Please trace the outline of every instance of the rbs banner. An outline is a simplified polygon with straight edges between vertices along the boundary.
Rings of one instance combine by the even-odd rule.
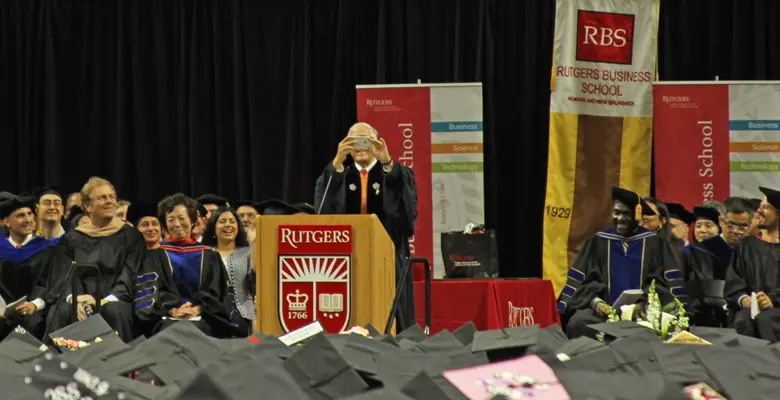
[[[722,201],[729,196],[760,198],[759,186],[778,188],[776,172],[780,172],[780,82],[667,82],[654,85],[655,166],[656,194],[662,199],[683,204],[690,209],[706,200]]]
[[[544,278],[551,280],[558,294],[565,283],[567,271],[583,242],[587,237],[611,224],[611,186],[620,186],[646,196],[650,191],[652,132],[652,82],[655,76],[659,0],[558,0],[556,4],[555,35],[551,86],[549,146],[546,202],[544,210],[543,254]]]

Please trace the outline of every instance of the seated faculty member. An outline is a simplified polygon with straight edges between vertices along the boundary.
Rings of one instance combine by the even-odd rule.
[[[158,218],[164,222],[169,241],[163,242],[160,249],[148,250],[141,271],[136,280],[134,306],[140,329],[145,334],[155,333],[181,320],[189,320],[205,333],[215,337],[232,337],[247,333],[240,330],[240,316],[229,290],[229,277],[219,254],[200,244],[192,238],[192,226],[197,217],[197,206],[194,200],[180,193],[166,197],[158,205]]]
[[[416,182],[412,170],[394,161],[388,152],[386,142],[378,136],[376,129],[365,123],[357,123],[351,127],[347,136],[339,143],[336,155],[317,180],[315,190],[315,207],[321,207],[320,214],[375,214],[380,220],[394,243],[396,251],[395,261],[397,282],[402,279],[406,258],[410,256],[409,238],[413,236],[417,212],[417,200]],[[401,295],[397,323],[399,332],[415,324],[413,290],[410,271],[398,295]],[[367,147],[362,146],[360,138],[367,138],[370,143]]]
[[[37,209],[36,213],[38,220],[37,228],[38,228],[36,235],[48,239],[59,238],[65,234],[65,230],[62,224],[64,211],[63,198],[58,189],[52,187],[48,187],[39,190],[36,195],[37,199]]]
[[[9,233],[8,238],[0,238],[0,294],[7,304],[25,296],[29,299],[16,307],[22,317],[0,320],[4,322],[0,328],[0,338],[4,338],[14,327],[21,326],[41,340],[45,326],[45,316],[43,312],[46,306],[45,282],[48,275],[48,266],[56,252],[54,247],[58,240],[57,238],[50,240],[33,235],[34,207],[37,199],[30,197],[18,197],[14,196],[0,203],[0,218]]]
[[[734,315],[733,326],[739,334],[760,337],[766,340],[777,341],[780,324],[780,313],[776,307],[780,306],[780,271],[778,263],[780,259],[780,243],[766,241],[766,237],[777,237],[780,226],[777,210],[780,206],[780,191],[761,187],[764,197],[759,211],[762,215],[763,224],[766,234],[763,240],[755,236],[746,236],[734,249],[734,253],[726,274],[726,282],[724,293],[732,308],[736,310]],[[755,292],[760,312],[755,319],[751,318],[751,297]]]
[[[614,227],[603,230],[587,239],[569,271],[567,283],[559,296],[558,309],[567,323],[566,330],[567,335],[572,338],[586,334],[588,325],[604,322],[608,316],[607,307],[612,305],[625,290],[642,289],[646,292],[652,281],[656,280],[656,289],[663,303],[671,302],[668,280],[672,281],[673,289],[682,286],[682,272],[677,265],[673,247],[655,234],[638,225],[644,215],[655,213],[636,193],[620,188],[612,188],[612,215]]]
[[[127,222],[131,224],[135,227],[142,233],[147,249],[154,249],[159,248],[162,240],[162,227],[157,215],[157,205],[142,203],[134,203],[128,208]]]
[[[89,269],[80,269],[74,274],[80,282],[79,293],[74,297],[71,292],[71,283],[64,280],[71,265],[66,264],[54,265],[57,282],[52,293],[59,293],[63,285],[67,285],[64,292],[68,294],[65,303],[58,304],[59,311],[49,310],[50,331],[55,331],[69,324],[72,320],[69,302],[74,300],[94,310],[100,301],[100,313],[107,323],[115,329],[123,340],[129,343],[133,338],[133,308],[132,304],[135,290],[135,281],[146,247],[142,234],[137,230],[115,217],[117,201],[117,195],[114,187],[109,181],[99,177],[91,177],[81,191],[84,210],[89,216],[89,221],[80,225],[60,239],[60,248],[68,259],[79,264],[92,264],[98,267],[100,275]]]

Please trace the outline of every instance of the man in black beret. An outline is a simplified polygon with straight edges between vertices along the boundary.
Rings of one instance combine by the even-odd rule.
[[[643,215],[654,215],[654,211],[634,192],[615,187],[612,191],[613,206],[612,211],[613,227],[601,231],[587,239],[569,271],[567,283],[558,298],[558,309],[564,321],[568,321],[566,328],[567,335],[572,338],[584,335],[588,325],[604,322],[608,315],[608,309],[624,291],[634,289],[648,289],[653,279],[662,302],[667,303],[673,300],[670,292],[682,294],[682,274],[672,247],[655,234],[639,225]]]

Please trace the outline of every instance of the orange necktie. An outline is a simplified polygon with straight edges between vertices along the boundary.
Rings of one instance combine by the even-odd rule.
[[[368,214],[367,205],[367,200],[368,172],[365,168],[360,171],[361,189],[361,214]]]

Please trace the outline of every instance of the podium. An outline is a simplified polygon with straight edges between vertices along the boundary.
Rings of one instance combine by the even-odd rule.
[[[337,333],[355,326],[370,323],[380,330],[384,329],[395,293],[395,246],[376,215],[299,215],[288,216],[257,216],[257,234],[253,249],[254,266],[257,276],[256,308],[257,314],[254,329],[267,334],[281,335],[318,320],[328,333]]]

